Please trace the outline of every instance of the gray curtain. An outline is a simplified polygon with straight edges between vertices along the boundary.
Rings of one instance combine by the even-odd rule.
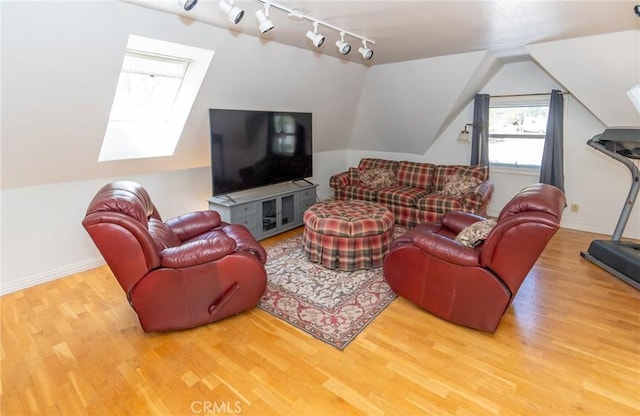
[[[482,165],[489,166],[488,147],[488,134],[489,108],[490,96],[486,94],[476,94],[474,100],[474,109],[472,133],[471,146],[471,156],[470,165]]]
[[[563,99],[563,94],[558,90],[552,90],[550,100],[549,112],[545,140],[540,172],[540,182],[550,184],[555,186],[564,192],[563,155],[563,116],[564,112]]]

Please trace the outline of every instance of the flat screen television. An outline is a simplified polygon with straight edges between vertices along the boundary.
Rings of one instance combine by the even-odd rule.
[[[211,164],[213,195],[217,196],[273,184],[304,179],[313,176],[312,157],[312,114],[301,112],[240,110],[224,109],[209,109]]]

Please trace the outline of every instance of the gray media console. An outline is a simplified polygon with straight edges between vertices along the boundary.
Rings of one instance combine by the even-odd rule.
[[[235,193],[227,195],[208,198],[209,208],[218,211],[225,222],[245,225],[257,240],[263,239],[303,225],[303,212],[316,202],[316,189],[318,185],[300,181],[282,183]]]

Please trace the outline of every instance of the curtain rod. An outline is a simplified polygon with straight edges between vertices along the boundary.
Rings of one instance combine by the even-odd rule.
[[[513,97],[526,96],[548,96],[552,94],[550,93],[531,93],[527,94],[518,94],[498,95],[490,95],[491,98]],[[566,91],[561,91],[561,94],[565,95],[569,95],[570,93]]]

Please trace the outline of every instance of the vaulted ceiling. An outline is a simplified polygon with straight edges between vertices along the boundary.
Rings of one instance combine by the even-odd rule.
[[[485,50],[505,54],[521,54],[523,45],[640,28],[640,19],[634,14],[634,6],[639,2],[622,0],[608,1],[534,1],[530,0],[474,1],[440,0],[378,1],[365,0],[347,1],[298,1],[280,0],[275,3],[300,11],[304,14],[375,41],[373,59],[365,62],[356,51],[361,44],[358,39],[346,37],[353,47],[350,54],[343,56],[338,53],[335,43],[339,38],[339,32],[320,26],[318,31],[326,36],[324,44],[317,50],[305,36],[306,31],[313,28],[310,20],[290,18],[286,13],[271,7],[270,17],[276,27],[265,34],[260,34],[254,13],[263,7],[261,2],[241,0],[233,3],[245,11],[244,18],[235,26],[218,7],[219,0],[201,0],[188,12],[179,3],[187,0],[124,0],[132,3],[182,16],[233,31],[259,37],[266,42],[275,42],[313,50],[318,53],[373,65]]]

